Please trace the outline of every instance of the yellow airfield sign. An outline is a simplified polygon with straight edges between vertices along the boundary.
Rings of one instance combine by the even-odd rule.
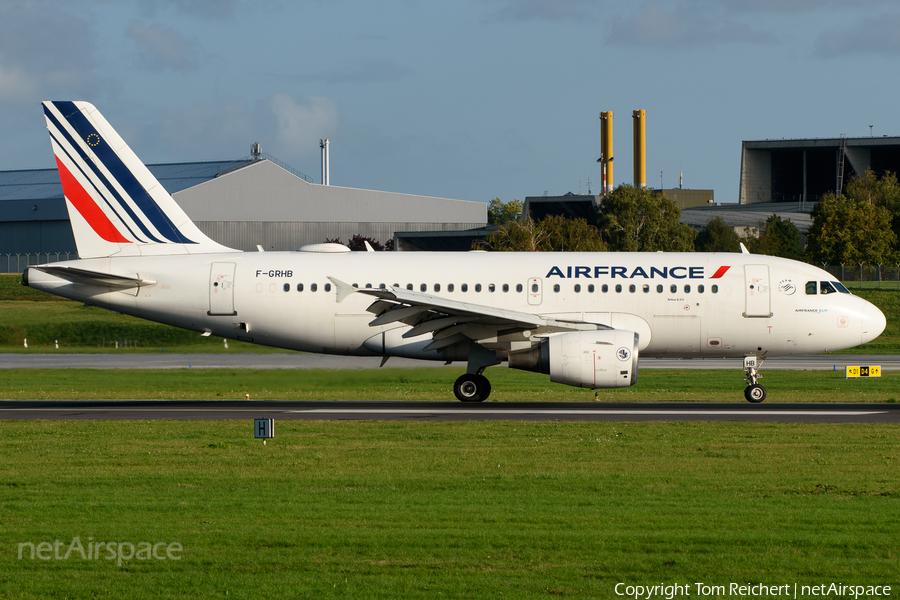
[[[871,377],[881,377],[881,365],[875,366],[845,366],[845,374],[846,378]]]

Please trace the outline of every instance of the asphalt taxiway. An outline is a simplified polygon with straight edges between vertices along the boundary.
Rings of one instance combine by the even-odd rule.
[[[818,404],[680,403],[602,403],[598,402],[558,403],[531,402],[466,404],[457,402],[406,402],[386,401],[315,402],[293,401],[169,401],[147,400],[111,401],[12,401],[0,401],[0,419],[98,420],[248,420],[262,418],[281,420],[371,420],[470,421],[505,420],[526,421],[719,421],[873,423],[900,422],[900,404]]]
[[[85,368],[98,369],[182,369],[205,368],[296,369],[361,369],[380,368],[381,357],[354,357],[299,353],[176,354],[172,353],[77,354],[61,353],[2,353],[0,357],[0,368],[35,369]],[[880,365],[883,371],[900,370],[900,355],[817,355],[805,356],[772,357],[766,360],[762,369],[783,370],[829,370],[842,371],[846,365]],[[742,370],[742,359],[705,358],[689,359],[639,358],[639,369],[721,369]],[[384,367],[402,368],[439,367],[444,363],[391,357]],[[466,363],[458,362],[450,366],[463,367]]]

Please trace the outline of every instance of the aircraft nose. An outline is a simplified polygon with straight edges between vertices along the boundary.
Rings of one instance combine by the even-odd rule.
[[[867,301],[862,312],[862,338],[861,343],[865,344],[877,338],[884,330],[886,326],[886,317],[877,307]]]

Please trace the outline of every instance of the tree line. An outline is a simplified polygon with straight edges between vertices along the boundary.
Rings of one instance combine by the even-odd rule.
[[[759,235],[740,236],[719,217],[714,218],[699,232],[680,222],[681,210],[662,193],[625,184],[607,194],[591,219],[576,219],[552,215],[538,221],[518,218],[523,211],[522,201],[516,200],[506,203],[495,197],[488,205],[488,222],[498,228],[486,238],[473,244],[473,249],[510,251],[739,252],[742,242],[751,253],[782,257],[819,264],[896,264],[900,259],[900,185],[895,174],[887,171],[881,178],[869,169],[862,177],[852,176],[845,193],[825,195],[815,206],[811,215],[813,220],[803,247],[799,230],[793,223],[774,214],[759,224]]]

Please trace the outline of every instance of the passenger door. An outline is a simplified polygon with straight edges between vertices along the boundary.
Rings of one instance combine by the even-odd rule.
[[[213,263],[211,267],[211,272],[209,286],[209,306],[208,315],[233,316],[238,314],[234,308],[234,285],[235,263]]]
[[[750,318],[768,318],[772,316],[769,276],[769,265],[745,265],[745,311],[742,316]]]

